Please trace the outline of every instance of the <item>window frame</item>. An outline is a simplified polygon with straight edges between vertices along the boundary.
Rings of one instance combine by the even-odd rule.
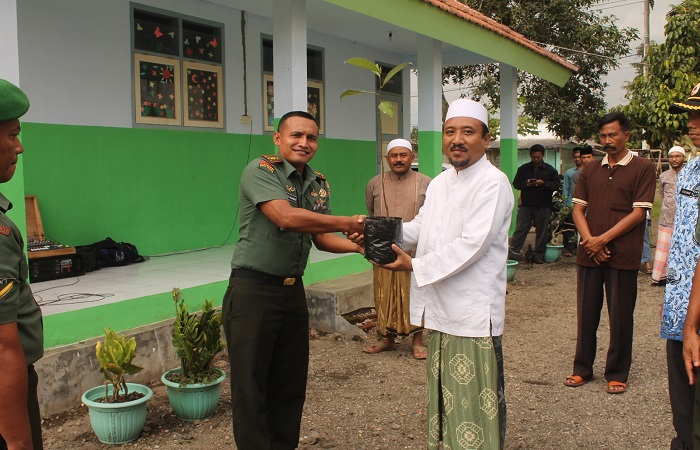
[[[130,2],[130,45],[132,69],[132,102],[133,108],[132,125],[140,127],[187,129],[198,129],[225,132],[226,115],[224,82],[226,62],[225,57],[225,31],[224,24],[176,12],[134,2]],[[176,81],[177,87],[174,92],[178,118],[166,120],[158,117],[145,117],[140,114],[143,100],[140,91],[140,82],[138,61],[149,60],[158,61],[163,58],[176,61],[175,72],[178,77]],[[212,121],[191,119],[187,116],[189,111],[188,105],[189,99],[186,74],[189,67],[216,73],[218,79],[216,95],[217,120]],[[165,21],[170,21],[177,24],[178,43],[178,55],[171,55],[154,51],[143,50],[136,48],[136,38],[135,33],[138,13],[163,17]],[[197,26],[214,29],[221,38],[217,40],[217,44],[221,49],[221,62],[208,62],[204,60],[189,57],[184,54],[184,33],[183,22]]]

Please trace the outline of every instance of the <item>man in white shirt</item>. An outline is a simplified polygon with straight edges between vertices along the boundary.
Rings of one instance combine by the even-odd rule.
[[[458,99],[449,106],[443,129],[443,150],[453,167],[438,175],[429,185],[424,205],[415,219],[403,225],[403,241],[407,250],[416,248],[416,256],[412,258],[397,246],[393,246],[399,257],[394,263],[382,266],[389,269],[411,271],[411,324],[424,326],[428,331],[428,450],[438,449],[442,440],[444,448],[464,448],[464,438],[469,448],[494,449],[504,448],[506,414],[501,336],[503,332],[506,285],[506,265],[508,249],[508,233],[514,201],[513,192],[507,176],[488,162],[485,152],[491,138],[488,129],[488,112],[482,105],[467,99]]]

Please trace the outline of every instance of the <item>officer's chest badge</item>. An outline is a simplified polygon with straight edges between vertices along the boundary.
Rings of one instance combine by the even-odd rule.
[[[9,236],[11,232],[11,229],[8,227],[4,226],[0,226],[0,234],[7,236]]]
[[[310,194],[311,196],[315,198],[319,195],[317,191],[313,190],[312,190]]]
[[[327,195],[327,194],[326,190],[322,189],[319,190],[319,195],[321,198],[325,198]]]
[[[286,184],[285,188],[288,193],[294,192],[295,191],[295,187],[287,185]]]

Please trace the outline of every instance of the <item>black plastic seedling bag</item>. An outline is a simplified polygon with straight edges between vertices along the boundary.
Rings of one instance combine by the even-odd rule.
[[[397,255],[391,247],[392,244],[402,245],[402,218],[398,217],[367,217],[364,222],[364,238],[365,258],[379,264],[386,264],[394,262],[397,259]]]

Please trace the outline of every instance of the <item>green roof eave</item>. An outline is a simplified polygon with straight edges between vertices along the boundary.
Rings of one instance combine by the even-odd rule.
[[[562,87],[573,74],[572,70],[541,54],[493,31],[470,22],[425,2],[420,0],[324,0],[327,2],[432,38],[509,65],[539,77]]]

